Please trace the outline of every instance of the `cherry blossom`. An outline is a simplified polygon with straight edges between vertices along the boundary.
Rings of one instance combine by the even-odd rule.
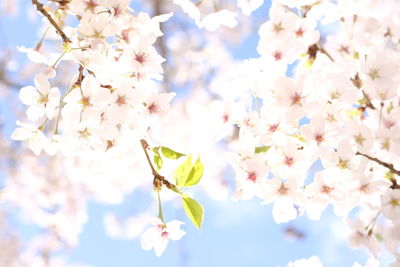
[[[148,229],[142,234],[141,239],[141,244],[142,248],[146,250],[150,250],[153,248],[159,258],[166,248],[168,243],[169,239],[174,240],[179,240],[187,233],[179,228],[184,223],[177,220],[174,220],[167,223],[163,223],[159,218],[152,218],[151,223],[155,226]]]
[[[263,0],[213,1],[174,0],[171,4],[156,2],[133,9],[130,0],[81,0],[40,2],[33,0],[34,8],[41,15],[46,32],[34,48],[17,47],[31,62],[21,66],[21,76],[33,77],[33,85],[16,83],[19,99],[26,107],[26,117],[16,112],[17,123],[10,139],[25,142],[29,149],[6,142],[5,157],[14,163],[1,191],[2,197],[48,233],[43,238],[32,241],[32,247],[21,253],[21,262],[35,266],[67,264],[57,256],[58,251],[78,244],[80,234],[87,219],[87,205],[92,201],[115,204],[128,201],[127,196],[137,191],[157,193],[147,211],[139,215],[131,214],[124,219],[108,213],[104,219],[109,236],[120,238],[141,238],[141,247],[146,250],[154,249],[157,256],[161,256],[170,240],[180,240],[185,234],[178,220],[164,221],[162,210],[163,204],[181,197],[184,209],[196,227],[201,227],[203,207],[192,198],[191,186],[215,198],[246,201],[255,198],[264,205],[271,204],[275,223],[287,223],[302,215],[314,220],[322,219],[329,204],[348,230],[348,246],[354,249],[365,247],[373,256],[363,266],[376,266],[382,251],[393,256],[391,267],[399,265],[400,186],[399,61],[400,20],[397,1],[361,1],[273,0],[266,16],[251,16],[257,9],[269,5]],[[253,33],[258,35],[253,58],[239,59],[231,47]],[[286,266],[323,266],[315,255],[307,259],[291,262]],[[154,204],[159,204],[158,218],[152,218]],[[0,84],[7,83],[0,68]],[[40,255],[44,253],[50,255],[46,264]],[[6,9],[10,10],[11,1],[6,1]],[[154,226],[145,230],[147,221]],[[226,175],[232,167],[234,175]],[[200,172],[205,180],[197,180]]]
[[[52,119],[55,115],[56,109],[59,105],[60,99],[60,93],[57,87],[50,88],[50,85],[47,79],[49,79],[43,74],[39,74],[35,76],[35,83],[36,87],[29,86],[21,88],[19,95],[22,102],[23,103],[30,106],[27,111],[27,116],[30,120],[35,121],[46,115],[48,119]]]

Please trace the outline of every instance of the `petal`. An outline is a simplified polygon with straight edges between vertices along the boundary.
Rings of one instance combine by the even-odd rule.
[[[148,229],[142,234],[141,239],[141,245],[142,249],[147,250],[151,250],[151,249],[154,245],[155,241],[156,243],[158,239],[161,238],[161,234],[160,231],[158,231],[156,227],[153,227]]]
[[[36,86],[41,93],[47,95],[50,89],[50,84],[46,76],[42,74],[36,74],[34,80]]]
[[[29,107],[26,112],[28,119],[32,121],[36,121],[45,115],[46,108],[45,110],[44,105],[33,105]]]
[[[32,132],[27,129],[22,127],[19,127],[15,129],[11,136],[12,139],[15,140],[26,140],[30,138],[32,134]]]
[[[58,135],[54,135],[51,140],[49,140],[45,143],[44,148],[45,151],[48,155],[53,156],[55,155],[59,147],[60,136]]]
[[[160,237],[153,245],[155,252],[158,257],[160,257],[162,253],[163,253],[167,246],[168,242],[168,238]]]
[[[28,86],[20,89],[19,96],[23,104],[28,105],[32,105],[37,103],[37,99],[39,98],[39,94],[34,86]]]
[[[54,88],[51,88],[48,94],[49,102],[56,101],[54,102],[59,102],[60,98],[60,92],[58,88],[56,87],[52,87]]]
[[[186,236],[186,232],[182,230],[177,228],[178,229],[170,230],[170,232],[168,232],[168,237],[172,240],[180,240],[185,234]]]
[[[37,136],[36,136],[33,138],[29,139],[29,148],[35,153],[33,154],[39,155],[41,151],[42,150],[44,145],[44,141],[41,137]]]

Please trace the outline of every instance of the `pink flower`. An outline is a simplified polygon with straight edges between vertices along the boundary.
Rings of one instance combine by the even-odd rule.
[[[186,233],[186,232],[180,229],[180,226],[185,223],[175,220],[164,224],[159,218],[151,218],[151,223],[155,226],[149,229],[148,229],[142,234],[141,239],[141,247],[145,250],[150,250],[154,248],[156,254],[159,258],[165,249],[166,249],[169,239],[174,240],[178,240],[182,238]]]

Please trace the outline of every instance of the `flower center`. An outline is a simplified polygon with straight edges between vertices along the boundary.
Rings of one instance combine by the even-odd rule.
[[[119,95],[118,96],[118,97],[116,101],[114,102],[119,106],[125,105],[127,104],[126,100],[126,96],[124,94],[123,96]]]
[[[316,134],[315,139],[315,141],[319,144],[324,141],[324,138],[322,134]]]
[[[252,173],[248,173],[247,180],[249,180],[253,182],[256,182],[257,177],[255,172],[250,172]]]
[[[293,157],[285,156],[284,164],[290,167],[291,166],[292,166],[294,162],[294,158]]]
[[[160,107],[155,103],[153,103],[148,106],[148,110],[151,114],[160,112]]]
[[[141,52],[137,53],[135,53],[135,60],[141,64],[143,65],[146,60],[147,55],[145,53]]]
[[[300,94],[296,93],[291,97],[292,102],[291,105],[301,105],[301,100],[302,98]]]
[[[273,55],[274,59],[277,61],[281,60],[282,58],[282,53],[278,51],[275,51]]]
[[[161,235],[161,237],[166,238],[168,238],[168,232],[164,231],[163,231]]]
[[[269,126],[269,131],[271,132],[275,132],[277,130],[278,126],[278,124],[274,124]]]

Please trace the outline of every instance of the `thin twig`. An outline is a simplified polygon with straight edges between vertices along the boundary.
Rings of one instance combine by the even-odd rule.
[[[39,12],[48,19],[49,22],[51,23],[63,40],[63,42],[67,43],[71,43],[71,41],[66,35],[57,23],[45,9],[43,4],[41,3],[37,0],[32,0],[32,4],[34,4]]]
[[[164,177],[159,174],[158,173],[155,169],[148,154],[147,149],[149,146],[147,142],[143,139],[140,140],[143,149],[145,153],[148,163],[151,169],[152,173],[155,178],[164,179]]]
[[[393,164],[388,163],[381,160],[377,158],[364,154],[360,152],[357,152],[356,155],[360,155],[365,157],[370,160],[375,162],[389,169],[391,173],[400,176],[400,171],[395,169],[393,165]],[[389,181],[393,184],[389,187],[392,189],[400,189],[400,185],[397,183],[397,179],[393,178],[395,177],[390,177]]]
[[[318,48],[320,52],[324,54],[333,62],[335,62],[334,58],[330,55],[328,51],[327,52],[320,41],[318,44]]]
[[[393,164],[388,163],[381,160],[377,158],[361,153],[362,152],[357,152],[356,155],[360,155],[365,157],[370,160],[375,162],[382,166],[383,166],[389,169],[392,173],[397,175],[400,176],[400,171],[395,169],[393,165]]]
[[[363,95],[366,101],[366,106],[371,109],[376,109],[374,105],[372,103],[368,94],[363,90],[362,91]]]
[[[140,140],[140,141],[148,163],[151,169],[153,176],[154,176],[153,185],[156,191],[158,191],[161,189],[162,185],[164,185],[169,189],[179,194],[183,194],[182,193],[175,185],[171,183],[163,176],[158,173],[154,167],[152,163],[149,155],[147,151],[149,147],[148,143],[143,139]]]

